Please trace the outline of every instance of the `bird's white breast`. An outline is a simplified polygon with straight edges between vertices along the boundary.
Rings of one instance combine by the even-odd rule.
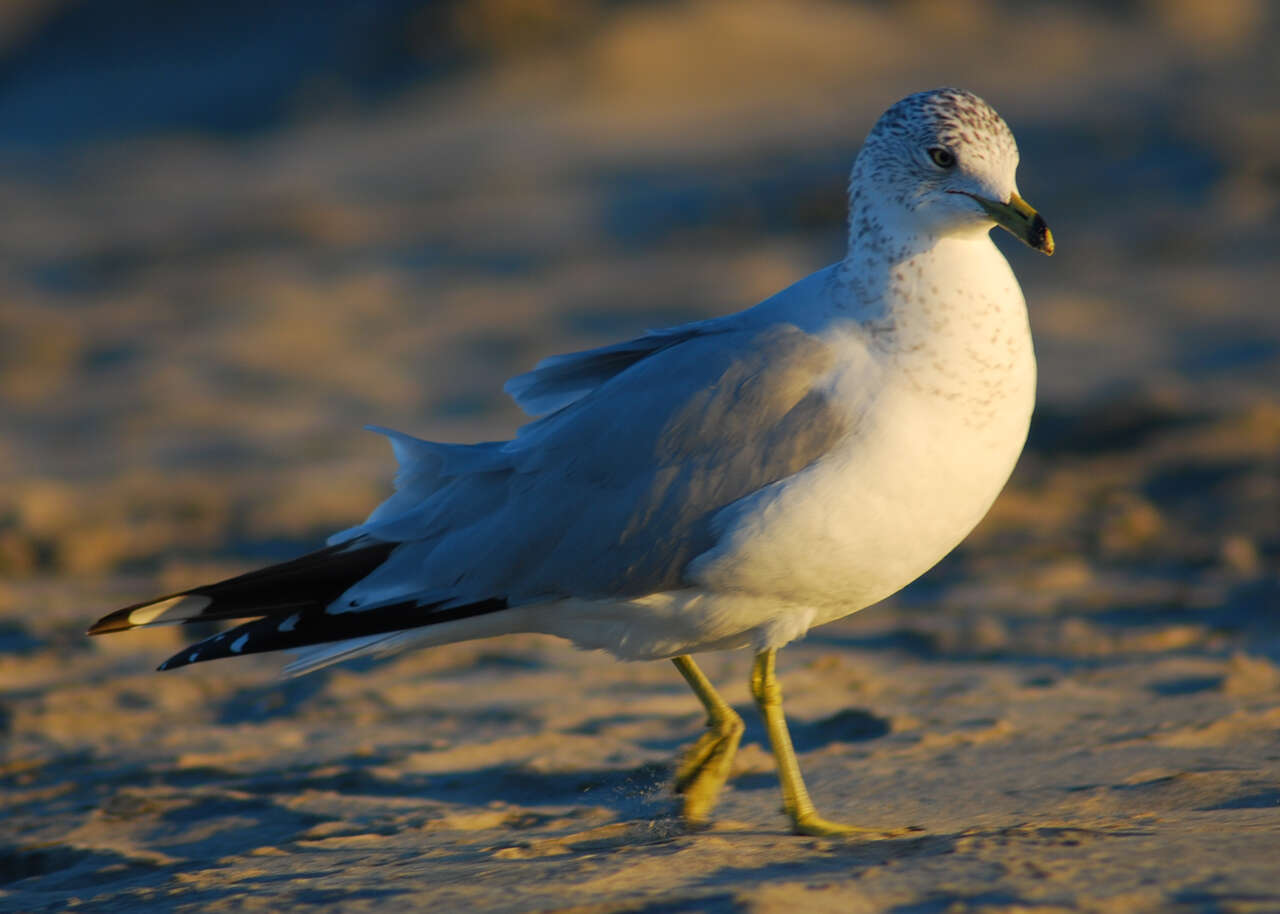
[[[794,321],[836,347],[838,366],[829,377],[829,395],[847,411],[851,433],[816,463],[723,509],[716,519],[719,542],[688,565],[689,588],[624,601],[570,600],[530,611],[529,629],[563,635],[584,647],[606,649],[624,658],[649,659],[713,649],[778,647],[804,634],[810,627],[845,616],[889,596],[919,576],[955,547],[985,514],[1009,476],[1025,441],[1034,398],[1035,366],[1023,296],[1007,264],[989,239],[945,242],[890,273],[884,292],[892,306],[842,301],[840,285],[817,274],[768,304],[767,320]]]
[[[846,355],[833,382],[833,394],[852,411],[852,432],[837,448],[810,468],[726,510],[726,530],[719,547],[693,563],[693,576],[710,591],[754,593],[815,609],[812,625],[838,618],[888,596],[919,576],[955,547],[982,518],[1009,477],[1025,440],[1034,397],[1035,364],[1022,294],[1002,255],[986,240],[945,242],[891,272],[889,293],[898,302],[883,318],[854,325],[833,324],[831,334]]]

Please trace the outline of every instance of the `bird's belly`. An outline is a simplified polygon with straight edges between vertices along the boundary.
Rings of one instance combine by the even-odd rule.
[[[893,391],[865,416],[857,437],[801,474],[751,498],[757,502],[735,511],[728,531],[718,547],[694,563],[694,577],[708,589],[767,595],[783,603],[814,608],[813,625],[836,619],[885,598],[917,578],[953,549],[980,521],[1007,480],[1025,441],[1033,395],[1029,385],[993,420],[978,424],[954,405],[911,390]]]
[[[970,408],[903,371],[882,385],[873,402],[861,404],[855,433],[810,467],[724,508],[716,518],[718,544],[695,559],[685,570],[689,588],[624,600],[565,600],[531,611],[529,629],[567,637],[582,647],[604,649],[626,659],[650,659],[716,649],[780,647],[816,625],[837,619],[884,599],[917,578],[953,549],[981,520],[1007,480],[1025,442],[1034,396],[1035,366],[1026,335],[1001,384],[983,386],[982,399]]]
[[[624,659],[654,659],[707,650],[778,647],[804,634],[810,627],[840,618],[887,597],[921,575],[956,546],[981,519],[1004,484],[1020,452],[1030,412],[1029,401],[1020,418],[1001,430],[975,430],[900,406],[893,411],[898,431],[873,433],[845,453],[834,453],[803,473],[753,497],[755,505],[739,505],[741,517],[719,546],[693,564],[694,587],[627,600],[568,600],[533,609],[529,629],[563,636],[586,648],[604,649]]]

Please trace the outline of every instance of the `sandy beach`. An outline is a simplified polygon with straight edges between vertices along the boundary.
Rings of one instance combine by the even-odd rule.
[[[387,2],[332,47],[311,36],[280,74],[237,83],[201,61],[282,48],[265,11],[257,34],[235,19],[154,24],[116,55],[70,52],[93,44],[74,4],[16,3],[0,26],[0,448],[0,911],[203,911],[800,912],[1280,912],[1280,314],[1275,246],[1280,219],[1280,17],[1267,3],[937,4],[485,0],[432,6]],[[86,638],[87,625],[115,607],[301,554],[365,515],[387,491],[395,463],[370,423],[448,442],[509,437],[522,420],[500,383],[544,357],[746,307],[843,254],[847,168],[879,111],[905,93],[947,83],[977,90],[1007,118],[1022,148],[1019,188],[1053,227],[1059,251],[1050,259],[998,238],[1026,292],[1040,365],[1039,401],[1027,449],[1007,489],[972,537],[926,576],[887,602],[816,630],[779,654],[787,711],[812,794],[831,819],[912,830],[899,838],[859,841],[789,836],[767,743],[747,690],[748,652],[706,654],[699,662],[748,723],[734,775],[707,830],[683,830],[671,790],[673,762],[702,729],[700,707],[670,663],[625,663],[542,636],[513,636],[352,663],[281,681],[278,657],[247,657],[158,674],[154,666],[209,627]]]

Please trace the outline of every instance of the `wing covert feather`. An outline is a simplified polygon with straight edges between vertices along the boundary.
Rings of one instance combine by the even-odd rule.
[[[580,399],[529,425],[502,448],[506,466],[461,475],[437,489],[416,509],[364,530],[369,535],[406,543],[361,586],[371,598],[390,599],[411,579],[435,594],[446,588],[459,602],[500,595],[515,603],[562,597],[630,597],[682,587],[688,562],[715,544],[711,519],[720,509],[817,461],[848,433],[848,415],[834,406],[825,388],[836,359],[830,345],[788,323],[764,328],[690,337],[639,360]]]

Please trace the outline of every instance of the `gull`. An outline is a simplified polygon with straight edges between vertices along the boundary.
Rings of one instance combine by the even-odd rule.
[[[352,656],[522,632],[547,633],[630,660],[671,659],[707,712],[706,732],[684,753],[674,776],[685,823],[705,824],[728,775],[744,726],[693,660],[694,653],[750,647],[754,654],[749,687],[765,723],[792,829],[813,836],[895,834],[821,818],[806,789],[786,725],[775,669],[776,651],[809,630],[885,599],[928,570],[970,533],[1003,488],[1024,445],[1034,400],[1035,360],[1022,291],[988,232],[998,225],[1043,254],[1053,253],[1053,235],[1016,188],[1017,146],[1003,118],[971,91],[945,88],[913,94],[892,105],[875,123],[853,165],[849,186],[849,239],[845,257],[743,312],[648,333],[614,345],[546,359],[504,388],[531,418],[511,440],[473,444],[436,443],[384,428],[399,465],[394,492],[361,524],[332,536],[325,547],[294,560],[117,610],[92,625],[90,635],[167,623],[248,620],[179,652],[159,669],[277,649],[295,652],[286,674],[306,672]]]

